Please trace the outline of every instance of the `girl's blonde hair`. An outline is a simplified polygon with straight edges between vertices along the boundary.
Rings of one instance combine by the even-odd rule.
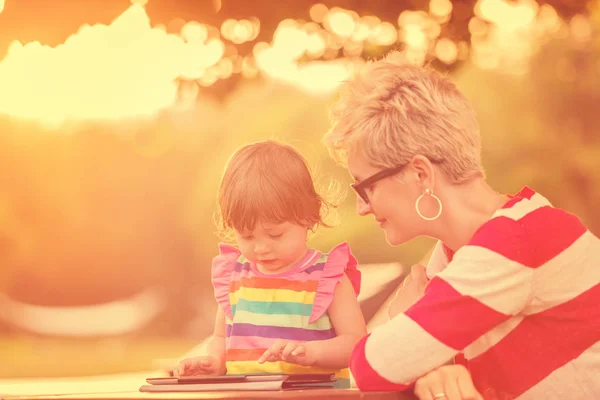
[[[324,140],[335,160],[346,166],[349,154],[358,151],[374,166],[384,168],[406,165],[414,155],[425,155],[430,161],[439,165],[452,182],[459,183],[484,175],[481,163],[481,141],[479,127],[473,107],[451,80],[430,69],[410,64],[400,52],[391,52],[383,59],[367,63],[357,77],[341,86],[341,99],[331,109],[332,126]]]
[[[302,155],[292,147],[272,140],[268,140],[246,145],[235,152],[228,162],[218,190],[218,206],[216,217],[217,232],[221,238],[231,240],[233,229],[242,232],[251,232],[255,227],[257,221],[274,223],[291,222],[312,229],[320,225],[330,227],[323,221],[328,210],[335,205],[324,199],[315,188],[308,163]]]

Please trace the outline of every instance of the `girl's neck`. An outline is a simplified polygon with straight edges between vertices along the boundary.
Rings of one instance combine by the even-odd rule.
[[[303,262],[307,261],[311,254],[311,249],[306,246],[304,251],[301,256],[300,256],[294,261],[287,265],[281,267],[275,270],[271,269],[267,269],[258,263],[256,263],[256,267],[259,272],[265,275],[278,275],[287,272]]]

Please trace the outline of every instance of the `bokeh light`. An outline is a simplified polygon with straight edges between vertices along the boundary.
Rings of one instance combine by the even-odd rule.
[[[355,22],[351,14],[342,10],[337,9],[333,9],[328,15],[327,25],[329,25],[330,30],[335,34],[342,37],[347,38],[351,36],[354,31],[355,27]]]
[[[448,20],[452,11],[453,7],[451,0],[431,0],[429,6],[429,12],[439,20],[444,22]]]
[[[173,103],[177,93],[176,79],[186,70],[192,70],[199,57],[193,57],[190,51],[198,48],[195,43],[188,47],[180,37],[151,27],[144,9],[138,5],[133,5],[110,25],[85,25],[62,44],[54,48],[35,42],[24,44],[13,42],[5,59],[0,62],[0,88],[14,96],[0,96],[0,113],[26,118],[36,118],[53,126],[67,120],[123,119],[150,116]],[[206,53],[215,53],[214,49],[208,46]]]
[[[318,3],[311,6],[309,13],[312,20],[318,23],[324,22],[323,21],[328,12],[328,8],[324,4]]]
[[[447,38],[443,38],[438,41],[435,49],[435,53],[438,59],[447,64],[451,64],[455,62],[458,57],[458,48],[455,42]]]
[[[208,30],[206,26],[195,21],[190,21],[183,26],[181,30],[181,37],[187,42],[195,42],[204,43],[208,37]]]
[[[449,0],[429,0],[427,10],[403,10],[394,24],[373,15],[360,15],[352,10],[317,3],[309,7],[310,22],[292,19],[281,20],[269,41],[256,42],[261,30],[260,19],[252,16],[239,19],[227,18],[217,27],[205,23],[174,18],[165,25],[152,26],[144,7],[147,1],[139,0],[109,25],[84,25],[61,45],[52,47],[36,42],[11,44],[7,56],[0,63],[0,83],[16,96],[0,100],[0,113],[40,121],[49,126],[58,126],[65,121],[140,118],[151,116],[178,102],[178,82],[189,80],[206,87],[239,74],[248,80],[261,75],[310,91],[319,86],[319,92],[334,91],[338,84],[324,85],[320,76],[309,77],[309,73],[330,75],[326,68],[339,72],[341,65],[353,65],[356,58],[368,58],[369,53],[381,54],[391,48],[403,48],[409,61],[419,64],[437,60],[449,67],[460,61],[469,61],[484,69],[498,69],[507,73],[524,73],[528,67],[528,61],[548,37],[568,34],[584,46],[593,36],[592,23],[587,16],[576,14],[567,24],[549,4],[538,5],[535,0],[479,0],[474,4],[473,17],[464,16],[464,10]],[[445,29],[454,12],[466,19],[470,41],[457,38]],[[251,43],[250,54],[238,50],[247,43]],[[81,100],[92,95],[94,100]]]

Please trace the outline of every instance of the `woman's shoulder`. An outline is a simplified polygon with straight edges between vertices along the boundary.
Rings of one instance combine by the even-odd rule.
[[[520,234],[524,235],[528,238],[531,238],[565,234],[570,235],[574,234],[579,235],[586,229],[580,219],[575,215],[557,207],[553,206],[549,200],[528,187],[524,187],[518,194],[511,196],[509,201],[499,210],[498,210],[488,222],[485,227],[489,229],[491,227],[497,230],[503,227],[506,233]]]
[[[543,260],[547,261],[566,249],[580,237],[588,231],[577,216],[554,206],[544,197],[526,186],[517,195],[511,196],[507,203],[476,231],[466,247],[475,251],[485,251],[503,256],[512,260],[517,260],[524,264],[534,265],[538,264]]]

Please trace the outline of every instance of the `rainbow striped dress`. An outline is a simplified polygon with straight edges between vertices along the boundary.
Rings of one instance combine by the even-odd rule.
[[[327,310],[332,301],[335,287],[346,272],[358,296],[361,276],[355,259],[346,243],[342,243],[331,250],[327,255],[312,249],[296,264],[281,274],[271,275],[261,273],[254,264],[243,257],[238,249],[226,244],[219,244],[220,254],[213,260],[212,277],[216,300],[226,315],[226,361],[227,375],[261,373],[284,374],[335,373],[337,380],[336,387],[349,387],[349,369],[335,370],[303,366],[282,361],[258,363],[259,357],[279,339],[298,341],[326,340],[336,337],[335,332],[328,315]]]

